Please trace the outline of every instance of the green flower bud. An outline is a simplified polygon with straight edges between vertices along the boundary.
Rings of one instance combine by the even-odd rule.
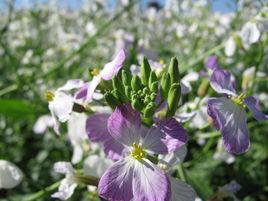
[[[150,65],[148,61],[145,57],[142,58],[141,69],[141,80],[144,85],[147,85],[149,80],[151,69]]]
[[[131,87],[129,86],[125,86],[125,94],[130,101],[131,98],[131,94],[132,96],[131,91]]]
[[[157,93],[158,89],[158,81],[156,81],[153,83],[152,84],[150,87],[151,92],[153,92]]]
[[[138,98],[132,98],[131,100],[131,104],[132,108],[133,108],[138,111],[141,111],[142,109],[142,104],[139,100]]]
[[[124,90],[124,86],[120,79],[116,76],[114,77],[113,77],[112,81],[113,89],[115,89],[119,91],[120,93],[124,93],[125,89]]]
[[[149,93],[149,90],[146,86],[145,88],[143,88],[142,92],[144,93],[142,94],[146,94],[145,95]]]
[[[157,95],[158,94],[154,92],[152,93],[151,93],[150,97],[151,101],[154,101]]]
[[[127,86],[131,86],[131,79],[132,77],[130,72],[125,70],[122,70],[122,80],[124,85]]]
[[[107,92],[104,94],[104,98],[109,106],[114,109],[116,106],[120,104],[120,102],[111,92]]]
[[[151,71],[149,79],[149,83],[148,84],[151,89],[151,85],[155,82],[158,81],[156,74],[154,71]]]
[[[149,118],[149,117],[153,116],[155,108],[155,104],[151,102],[145,107],[147,108],[145,108],[143,113],[145,118]]]
[[[137,91],[141,89],[142,88],[142,84],[140,78],[136,75],[135,74],[132,78],[131,82],[131,86],[134,91]]]
[[[170,75],[168,73],[164,73],[162,76],[160,84],[160,90],[161,96],[163,99],[167,99],[169,90],[171,85]]]
[[[170,62],[168,70],[168,72],[170,76],[171,80],[171,84],[175,83],[179,83],[180,79],[179,67],[178,66],[178,61],[176,57],[173,57]]]
[[[177,109],[179,103],[181,92],[181,88],[180,84],[172,84],[172,85],[169,91],[167,101],[167,106],[168,108],[166,116],[169,117],[175,116],[174,115]]]

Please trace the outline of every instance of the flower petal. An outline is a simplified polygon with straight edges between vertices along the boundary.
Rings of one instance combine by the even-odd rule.
[[[14,164],[8,161],[4,160],[0,160],[0,189],[9,189],[13,188],[18,185],[21,181],[23,177],[23,174],[21,170]]]
[[[259,101],[255,98],[251,96],[247,97],[246,97],[244,101],[245,105],[250,109],[253,115],[256,120],[268,120],[268,115],[265,114],[260,111]]]
[[[136,111],[132,109],[132,108],[129,104],[125,104],[123,105],[117,106],[115,110],[111,115],[108,120],[108,130],[113,138],[114,138],[121,143],[125,145],[132,146],[133,143],[138,143],[141,135],[140,131],[139,133],[141,123],[140,116],[139,112]]]
[[[236,92],[232,78],[232,76],[230,72],[220,69],[216,69],[215,71],[214,69],[212,76],[211,74],[210,83],[211,86],[216,92],[221,93],[222,93],[230,95],[236,95]]]
[[[171,199],[170,201],[194,201],[196,197],[196,194],[193,188],[189,185],[184,182],[181,181],[177,179],[170,176],[169,177],[171,184],[171,190],[172,194]]]
[[[171,169],[175,166],[183,161],[186,156],[187,152],[187,149],[185,145],[183,145],[183,146],[179,148],[179,149],[172,153],[164,155],[159,155],[159,158],[164,165],[167,165],[168,168]]]
[[[105,80],[111,80],[113,76],[117,75],[117,74],[122,67],[126,57],[125,52],[123,49],[121,49],[114,59],[110,62],[106,64],[105,65],[103,69],[100,73],[100,76]]]
[[[49,102],[49,108],[52,114],[53,116],[53,114],[57,117],[60,122],[66,122],[69,118],[72,111],[74,102],[73,103],[73,98],[72,96],[61,91],[57,91],[55,94],[55,96],[52,101]]]
[[[216,128],[220,129],[222,133],[224,145],[227,151],[232,153],[239,154],[246,152],[249,148],[250,144],[249,138],[249,134],[246,123],[246,114],[245,109],[237,105],[227,98],[225,96],[220,98],[211,98],[208,102],[208,113],[212,118]]]
[[[84,83],[82,87],[81,85],[81,87],[75,94],[75,99],[85,99],[87,96],[88,89],[90,85],[88,81],[87,83]]]
[[[58,87],[58,91],[69,91],[73,89],[76,89],[82,87],[84,83],[82,80],[78,79],[73,79],[75,80],[68,80],[65,85],[59,88]]]
[[[101,77],[99,74],[98,76],[94,76],[92,80],[89,85],[85,101],[90,102],[92,101],[93,97],[93,95],[97,87],[101,81]]]
[[[104,174],[105,170],[113,164],[113,161],[106,158],[103,157],[105,156],[95,155],[90,155],[84,162],[83,168],[84,172],[85,175],[97,177],[99,178],[100,177]]]
[[[71,163],[69,162],[59,161],[61,162],[56,162],[54,165],[53,170],[58,173],[65,174],[65,175],[68,174],[74,174],[75,172],[75,171]]]
[[[213,70],[219,69],[220,67],[217,60],[217,56],[213,55],[211,56],[209,56],[206,60],[205,62],[205,66],[210,69]]]
[[[117,160],[121,158],[124,147],[123,145],[118,142],[112,137],[107,129],[107,124],[108,118],[111,116],[108,114],[96,114],[89,117],[86,122],[86,131],[89,138],[92,142],[101,142],[104,148],[104,151],[108,157],[109,158],[113,160]]]
[[[75,184],[74,181],[70,178],[66,178],[62,180],[59,187],[58,192],[55,193],[50,196],[53,198],[57,198],[61,200],[66,200],[70,198],[74,192],[74,191],[77,186],[76,182]]]
[[[135,166],[133,178],[133,188],[134,200],[145,201],[169,201],[171,196],[171,193],[170,182],[166,174],[159,168],[148,160],[145,160],[141,162],[136,160],[135,162]]]
[[[165,154],[170,153],[176,150],[186,143],[188,139],[186,131],[181,125],[179,122],[178,122],[173,118],[163,120],[159,121],[152,126],[144,138],[142,143],[144,148],[159,154]]]
[[[125,158],[125,159],[115,162],[111,167],[107,169],[101,178],[98,185],[98,191],[100,196],[110,201],[128,201],[132,200],[133,196],[132,184],[133,178],[133,160],[130,158]]]

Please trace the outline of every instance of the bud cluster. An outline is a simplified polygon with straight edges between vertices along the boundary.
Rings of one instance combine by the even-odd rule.
[[[147,59],[143,57],[141,64],[140,77],[136,75],[132,75],[129,70],[122,69],[120,73],[112,79],[112,90],[106,91],[105,95],[105,99],[110,106],[114,108],[118,105],[124,103],[130,103],[132,107],[136,110],[141,112],[143,118],[146,122],[146,118],[150,122],[155,112],[163,103],[167,104],[166,116],[170,117],[174,115],[178,107],[179,102],[181,93],[180,79],[180,75],[178,66],[178,62],[176,58],[172,58],[169,65],[167,72],[163,72],[158,78],[156,74],[152,69]]]

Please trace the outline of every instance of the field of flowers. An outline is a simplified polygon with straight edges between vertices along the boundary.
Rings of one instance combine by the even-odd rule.
[[[236,11],[225,13],[213,12],[210,0],[166,0],[164,4],[151,1],[146,5],[136,0],[117,0],[112,6],[106,0],[84,0],[83,6],[78,9],[64,7],[53,0],[35,4],[29,7],[17,8],[12,0],[2,0],[0,7],[0,201],[94,200],[121,201],[183,201],[268,200],[267,166],[268,154],[268,1],[236,0]]]

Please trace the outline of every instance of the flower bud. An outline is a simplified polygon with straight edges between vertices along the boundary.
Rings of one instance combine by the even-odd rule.
[[[149,80],[151,69],[150,65],[148,61],[145,57],[142,58],[141,69],[141,80],[144,85],[147,85]]]
[[[175,116],[174,115],[177,109],[179,103],[181,92],[181,88],[180,84],[172,84],[172,85],[169,91],[167,101],[167,106],[168,108],[166,116],[169,117]]]
[[[176,57],[173,57],[170,62],[168,72],[170,76],[171,80],[171,84],[175,83],[179,83],[180,81],[180,76],[178,64],[178,61]]]
[[[154,82],[158,81],[157,77],[154,71],[151,71],[149,79],[149,83],[148,84],[151,89],[151,86]]]
[[[161,96],[163,99],[167,99],[169,90],[170,88],[171,83],[170,79],[170,75],[168,73],[164,73],[162,76],[160,84],[160,88]]]
[[[131,100],[131,104],[132,108],[133,108],[138,111],[141,111],[142,109],[142,105],[138,98],[132,98]]]
[[[110,92],[106,92],[104,95],[104,97],[107,103],[110,107],[114,109],[116,106],[120,104],[120,101]]]
[[[130,101],[131,97],[131,87],[129,86],[125,86],[125,94],[126,96]]]
[[[131,86],[134,91],[137,91],[142,88],[142,84],[140,78],[136,75],[135,74],[132,78],[131,82]]]
[[[151,118],[149,117],[153,116],[155,108],[155,104],[152,102],[150,102],[146,107],[143,113],[144,113],[144,117],[147,118]]]
[[[131,79],[132,77],[130,72],[125,70],[122,70],[122,80],[124,85],[127,86],[131,86]]]
[[[124,86],[120,79],[116,76],[114,77],[113,77],[112,81],[113,89],[115,89],[122,93],[123,92],[124,94],[125,89],[124,91]]]
[[[150,89],[152,92],[157,93],[158,89],[158,81],[155,81],[155,82],[151,84]]]

